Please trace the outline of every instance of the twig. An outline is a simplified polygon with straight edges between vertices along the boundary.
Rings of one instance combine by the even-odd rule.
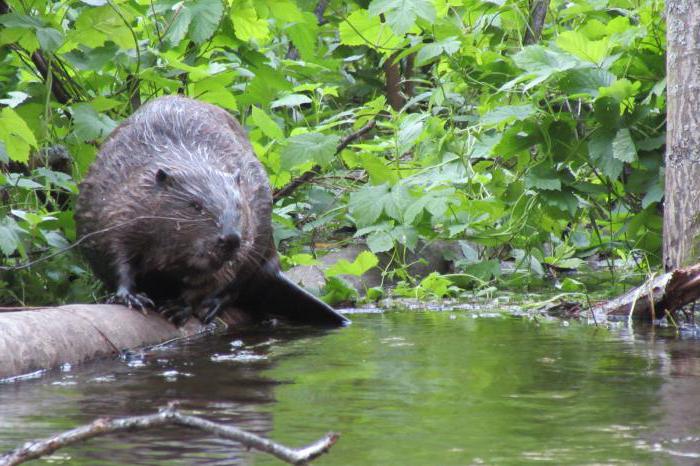
[[[272,198],[276,201],[281,198],[288,196],[301,186],[309,182],[319,174],[321,170],[320,165],[315,165],[308,171],[291,181],[283,187],[275,191]],[[376,120],[371,120],[361,128],[355,132],[348,135],[341,139],[336,148],[335,155],[339,153],[354,141],[361,137],[374,128],[376,124]]]
[[[308,446],[296,449],[287,447],[252,433],[230,426],[223,425],[195,416],[185,415],[174,409],[174,405],[170,405],[156,414],[126,417],[117,419],[101,418],[90,423],[42,440],[30,441],[0,457],[0,466],[14,466],[50,454],[63,447],[106,434],[149,429],[166,425],[177,425],[196,429],[211,433],[220,437],[238,442],[249,448],[253,448],[272,455],[288,464],[305,464],[326,452],[332,447],[340,436],[331,432]]]
[[[57,101],[62,104],[66,104],[72,100],[72,96],[67,92],[63,84],[58,78],[54,72],[54,67],[50,66],[49,61],[42,55],[41,51],[36,51],[31,54],[31,60],[44,81],[47,82],[51,81],[51,86],[52,92]],[[11,12],[11,10],[7,2],[3,0],[0,0],[0,14],[7,14]]]

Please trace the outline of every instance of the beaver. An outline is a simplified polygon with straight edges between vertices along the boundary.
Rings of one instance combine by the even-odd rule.
[[[286,278],[281,272],[272,233],[272,195],[265,169],[256,157],[243,129],[231,115],[214,105],[179,96],[155,98],[125,120],[109,135],[79,188],[75,218],[82,251],[95,274],[113,294],[112,301],[140,310],[154,308],[179,325],[194,314],[206,324],[227,306],[236,306],[260,318],[278,315],[297,322],[336,325],[346,325],[349,321],[330,307]]]

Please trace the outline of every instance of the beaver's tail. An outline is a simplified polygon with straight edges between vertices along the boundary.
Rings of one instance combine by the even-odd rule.
[[[238,290],[239,298],[236,303],[243,309],[258,317],[279,317],[292,323],[322,326],[346,326],[352,322],[340,313],[303,288],[293,282],[281,272],[276,260],[268,262],[259,275]]]

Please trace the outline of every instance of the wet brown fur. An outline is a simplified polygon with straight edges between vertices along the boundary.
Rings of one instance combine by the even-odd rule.
[[[121,285],[120,268],[124,263],[132,275],[134,291],[148,295],[157,304],[173,300],[183,301],[196,311],[205,299],[236,283],[245,283],[264,269],[279,271],[271,224],[272,196],[265,170],[256,158],[241,126],[224,110],[209,104],[182,97],[163,97],[150,102],[126,120],[109,136],[81,185],[75,215],[79,237],[89,236],[81,247],[96,274],[112,292]],[[214,242],[221,231],[233,227],[241,233],[241,245],[232,255],[218,250]],[[164,182],[158,182],[159,170],[168,175]]]

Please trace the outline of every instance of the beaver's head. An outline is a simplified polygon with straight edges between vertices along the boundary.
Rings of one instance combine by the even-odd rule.
[[[241,242],[246,241],[249,219],[247,207],[241,200],[240,176],[221,171],[202,163],[198,164],[155,167],[150,175],[152,194],[153,221],[145,226],[152,229],[148,233],[154,246],[144,257],[152,268],[189,275],[217,271],[225,262],[235,259],[241,248]]]

